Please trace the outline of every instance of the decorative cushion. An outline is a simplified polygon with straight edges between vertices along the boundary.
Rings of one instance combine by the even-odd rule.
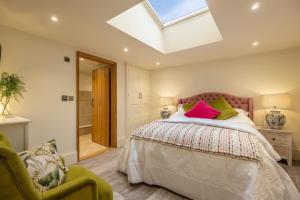
[[[33,149],[18,153],[22,160],[23,160],[26,167],[32,179],[34,185],[39,191],[43,192],[55,187],[64,183],[65,175],[68,170],[65,166],[63,160],[59,154],[57,153],[57,149],[55,139],[48,142]]]
[[[209,105],[204,102],[206,101],[200,100],[192,109],[185,113],[185,116],[188,117],[199,118],[203,118],[212,119],[219,115],[220,113],[219,111],[213,108]]]
[[[222,113],[215,118],[219,120],[224,120],[234,116],[238,114],[238,112],[232,108],[232,106],[227,102],[223,96],[221,96],[214,101],[210,103],[211,106],[216,109],[220,111]]]
[[[191,103],[183,104],[183,106],[182,106],[185,112],[189,111],[192,107],[193,109],[193,106],[198,102],[195,102]]]

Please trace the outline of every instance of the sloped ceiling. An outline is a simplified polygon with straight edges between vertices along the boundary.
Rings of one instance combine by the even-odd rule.
[[[121,31],[137,39],[164,54],[167,54],[185,50],[191,48],[220,41],[223,39],[210,12],[208,11],[168,27],[162,28],[160,22],[158,23],[145,2],[138,4],[126,11],[106,22]]]
[[[0,24],[70,45],[80,50],[88,51],[97,55],[116,60],[124,61],[136,66],[148,69],[154,69],[160,67],[183,65],[211,60],[259,53],[300,46],[300,0],[261,0],[261,8],[255,12],[249,11],[253,0],[228,0],[224,1],[216,0],[207,0],[210,10],[223,37],[223,41],[165,55],[143,43],[115,29],[105,22],[141,2],[137,0],[129,0],[125,1],[115,0],[88,0],[84,1],[80,0],[28,0],[24,1],[16,0],[0,0]],[[51,22],[49,18],[52,14],[57,15],[60,20],[57,24]],[[255,40],[259,41],[260,45],[254,48],[250,45]],[[128,47],[130,52],[126,53],[123,52],[123,47]],[[154,65],[158,60],[162,64],[159,66]]]

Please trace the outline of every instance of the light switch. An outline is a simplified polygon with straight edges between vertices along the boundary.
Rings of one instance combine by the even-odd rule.
[[[74,101],[74,96],[68,96],[68,100],[70,101]]]
[[[64,58],[65,63],[66,62],[70,62],[70,57],[66,56]]]
[[[62,95],[61,97],[61,101],[68,101],[68,96],[66,95]]]

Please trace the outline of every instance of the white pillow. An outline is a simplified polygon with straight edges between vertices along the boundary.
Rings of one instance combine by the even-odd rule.
[[[177,113],[176,111],[169,119],[172,119],[178,117],[186,117],[184,116],[185,112],[182,106],[182,104],[179,104],[178,107]]]
[[[245,111],[247,110],[236,108],[233,109],[235,110],[239,113],[244,113],[247,117],[249,113],[250,112]]]
[[[248,117],[248,112],[242,109],[235,109],[238,113],[238,115],[237,115],[225,120],[225,121],[229,122],[240,123],[246,123],[254,127],[255,127],[255,125],[253,121]]]

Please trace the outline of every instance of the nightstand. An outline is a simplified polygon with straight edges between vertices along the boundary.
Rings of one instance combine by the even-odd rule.
[[[257,130],[264,135],[264,136],[271,144],[275,150],[281,157],[282,159],[286,159],[288,163],[289,166],[292,166],[292,137],[294,132],[292,131],[282,130],[278,130],[265,128],[257,127]]]

